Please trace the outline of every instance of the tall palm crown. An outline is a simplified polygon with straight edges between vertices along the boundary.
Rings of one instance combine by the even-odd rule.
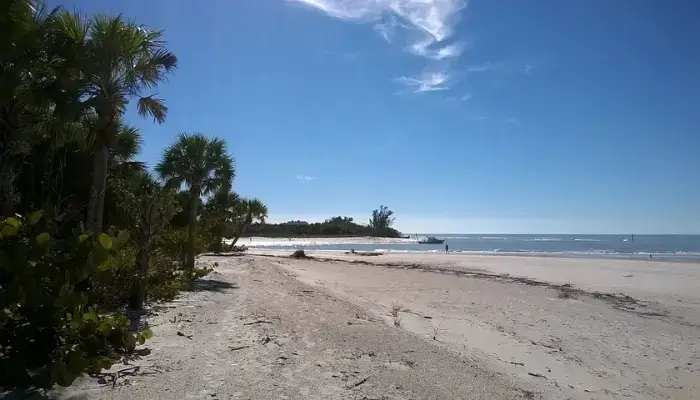
[[[227,152],[226,144],[222,139],[216,138],[210,139],[199,133],[180,133],[173,144],[166,149],[162,158],[155,169],[160,178],[164,180],[169,187],[178,188],[185,184],[192,193],[196,192],[199,196],[213,193],[230,182],[234,178],[235,172],[233,159]]]
[[[176,69],[177,57],[165,48],[165,43],[162,39],[163,30],[148,30],[120,17],[95,16],[90,20],[88,25],[85,55],[89,60],[86,69],[85,93],[90,99],[86,102],[93,107],[101,118],[112,120],[125,112],[130,99],[138,96],[137,111],[141,117],[152,116],[156,122],[163,123],[167,114],[167,109],[162,100],[150,95],[143,95],[145,91],[154,89],[164,80],[166,75]]]
[[[264,223],[264,222],[268,216],[268,209],[266,205],[260,200],[256,198],[244,200],[244,207],[246,211],[246,223],[249,224],[256,222]]]

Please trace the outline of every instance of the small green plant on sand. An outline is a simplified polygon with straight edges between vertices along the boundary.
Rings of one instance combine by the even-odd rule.
[[[444,322],[444,319],[437,327],[433,326],[433,334],[432,339],[436,341],[441,329],[441,327]]]
[[[562,285],[557,288],[558,292],[558,298],[563,299],[573,299],[577,298],[577,293],[576,289],[573,288],[572,284],[569,282],[563,285]]]
[[[395,302],[392,305],[391,311],[391,315],[393,318],[393,323],[395,327],[400,327],[401,325],[401,318],[400,313],[403,309],[403,307],[399,304]]]
[[[303,249],[298,249],[290,256],[293,258],[300,259],[307,258],[307,256],[304,251]]]

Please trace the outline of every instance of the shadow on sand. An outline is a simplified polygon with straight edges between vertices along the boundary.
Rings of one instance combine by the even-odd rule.
[[[190,292],[202,292],[206,291],[213,292],[219,292],[223,293],[240,288],[235,284],[230,282],[212,279],[204,279],[195,281],[188,290]]]

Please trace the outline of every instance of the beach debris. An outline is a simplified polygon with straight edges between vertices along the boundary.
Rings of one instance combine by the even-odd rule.
[[[246,345],[242,345],[244,346],[238,346],[230,347],[229,350],[232,351],[236,351],[244,349],[249,347],[251,346]]]
[[[508,362],[508,363],[518,366],[524,366],[525,364],[521,362],[509,361]]]
[[[528,375],[541,378],[547,379],[546,376],[543,375],[538,373],[528,372]]]
[[[267,335],[263,337],[261,341],[263,345],[265,345],[272,341],[272,339],[268,336]]]
[[[256,321],[245,323],[242,325],[246,326],[258,324],[264,323],[267,324],[272,324],[272,322],[271,321],[263,320],[256,320]]]
[[[187,335],[180,331],[177,331],[177,335],[179,336],[186,337],[188,339],[193,340],[192,337],[192,335]]]
[[[106,377],[110,378],[112,384],[112,388],[116,388],[117,380],[127,374],[132,375],[136,374],[140,370],[140,366],[135,366],[131,366],[112,372],[102,372],[98,374],[102,376],[98,379],[98,383],[103,384],[107,383]],[[124,384],[129,384],[129,380],[125,380]]]
[[[346,387],[349,389],[351,389],[359,386],[365,383],[370,377],[370,375],[367,375],[367,376],[352,384]]]

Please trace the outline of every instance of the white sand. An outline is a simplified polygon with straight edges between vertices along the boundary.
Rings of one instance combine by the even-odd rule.
[[[662,262],[425,254],[395,254],[372,256],[317,253],[313,256],[344,261],[295,260],[285,252],[275,256],[201,257],[203,263],[219,262],[215,274],[203,280],[203,291],[187,294],[151,319],[155,338],[146,345],[154,352],[136,363],[143,368],[137,375],[120,379],[115,389],[88,378],[64,393],[90,398],[127,399],[213,398],[370,399],[508,399],[519,398],[570,399],[699,399],[700,391],[700,301],[693,288],[700,288],[698,265]],[[560,288],[523,278],[574,285],[573,298],[558,298]],[[592,295],[596,292],[621,292],[636,299],[619,296]],[[400,305],[395,328],[392,307]],[[194,340],[175,334],[179,329]]]
[[[196,292],[186,294],[173,303],[157,307],[157,314],[149,319],[155,337],[144,346],[153,352],[134,362],[141,370],[117,379],[114,389],[110,381],[101,384],[94,378],[82,378],[71,388],[54,390],[49,396],[68,399],[163,399],[320,399],[472,399],[495,400],[525,399],[533,388],[526,384],[515,385],[506,377],[487,368],[482,362],[427,343],[420,337],[386,324],[382,319],[351,303],[337,298],[300,282],[275,259],[247,257],[202,257],[198,262],[209,265],[218,262],[215,272],[201,281]]]
[[[401,327],[429,339],[440,324],[439,341],[452,351],[468,355],[477,355],[493,369],[508,374],[516,381],[536,385],[545,398],[607,399],[612,398],[662,398],[683,399],[700,398],[700,303],[696,287],[700,289],[700,266],[686,263],[654,262],[536,257],[469,256],[456,254],[391,254],[370,257],[311,252],[313,257],[363,262],[369,265],[340,262],[282,261],[285,265],[305,282],[316,285],[377,314],[386,315],[395,303],[411,311],[401,313]],[[576,299],[561,299],[557,288],[511,278],[515,276],[561,284],[570,283],[576,288],[605,293],[612,292],[633,295],[638,301],[623,297],[594,296],[583,292],[574,293]],[[391,263],[391,268],[379,266]],[[459,271],[461,275],[444,271]]]
[[[696,263],[605,259],[522,256],[470,255],[462,253],[387,253],[377,257],[358,257],[340,252],[312,252],[306,252],[318,258],[362,261],[381,264],[391,263],[406,264],[421,264],[427,266],[441,266],[470,271],[478,271],[494,274],[508,274],[514,277],[522,277],[555,284],[571,284],[584,290],[608,293],[620,293],[644,300],[657,301],[673,307],[681,306],[696,307],[700,306],[700,264]],[[259,254],[288,255],[289,251],[253,250],[250,254]],[[700,312],[698,315],[697,323],[700,324]]]

